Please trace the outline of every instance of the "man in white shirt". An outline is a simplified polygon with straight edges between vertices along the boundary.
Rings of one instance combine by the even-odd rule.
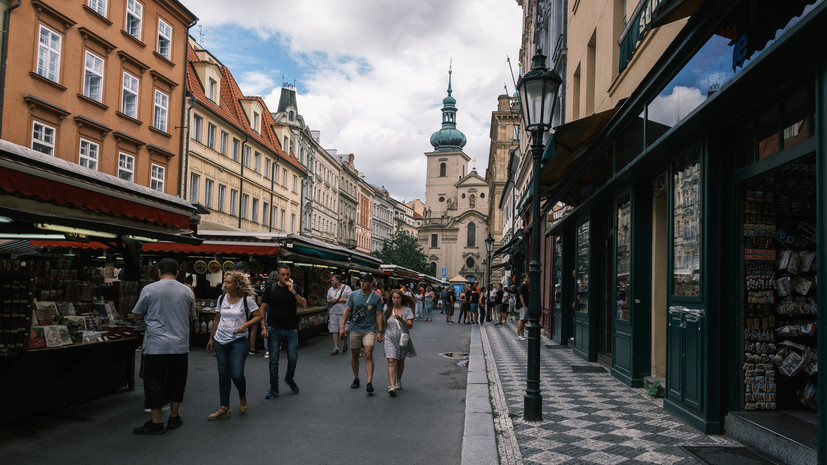
[[[348,341],[346,337],[341,337],[340,332],[341,322],[347,300],[352,291],[350,287],[343,283],[340,275],[333,275],[331,288],[327,291],[327,303],[329,307],[329,318],[328,329],[333,339],[334,348],[330,355],[335,355],[339,353],[339,341],[342,340],[343,346],[341,352],[346,353],[348,346]]]

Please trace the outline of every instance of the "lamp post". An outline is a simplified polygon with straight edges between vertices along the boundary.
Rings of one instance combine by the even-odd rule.
[[[487,273],[487,289],[488,295],[485,296],[486,300],[486,307],[488,315],[492,314],[489,309],[491,304],[490,299],[491,292],[492,288],[491,277],[491,263],[492,259],[491,255],[493,250],[494,241],[495,242],[489,231],[488,237],[484,241],[487,254],[487,259],[488,263],[486,271]]]
[[[525,130],[531,133],[532,139],[531,147],[532,161],[533,189],[532,193],[531,250],[528,312],[529,318],[527,328],[528,332],[526,392],[524,398],[524,419],[528,421],[542,421],[542,397],[540,393],[540,277],[541,270],[540,255],[540,163],[544,147],[543,142],[543,134],[551,128],[553,113],[562,80],[558,74],[545,66],[546,57],[539,46],[532,60],[532,69],[523,76],[517,84]]]

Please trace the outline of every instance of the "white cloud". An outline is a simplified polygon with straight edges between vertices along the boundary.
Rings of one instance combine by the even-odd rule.
[[[690,87],[679,86],[675,86],[671,94],[660,94],[649,106],[649,119],[656,122],[669,126],[673,126],[701,104],[706,98],[699,89]]]
[[[453,60],[453,95],[458,101],[457,127],[468,137],[465,153],[476,160],[478,171],[482,176],[488,159],[490,118],[505,83],[514,91],[505,57],[518,58],[523,13],[516,2],[500,0],[303,0],[299,3],[267,0],[236,0],[232,9],[222,0],[182,0],[198,17],[205,30],[222,25],[244,26],[266,47],[282,47],[284,55],[292,57],[306,74],[299,85],[298,108],[308,125],[321,131],[322,146],[337,149],[340,154],[355,153],[357,167],[371,184],[386,186],[395,198],[424,197],[425,152],[433,150],[428,138],[441,126],[441,102],[446,94],[449,62]],[[277,107],[279,91],[274,80],[281,77],[264,74],[277,64],[263,63],[241,75],[240,83],[245,93],[258,90],[273,110]],[[212,37],[205,46],[214,53],[219,53],[224,44]],[[245,65],[256,63],[251,58]]]

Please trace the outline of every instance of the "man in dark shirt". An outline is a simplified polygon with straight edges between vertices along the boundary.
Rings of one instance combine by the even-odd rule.
[[[284,379],[294,393],[298,394],[299,388],[294,380],[295,369],[297,364],[298,336],[298,325],[297,306],[304,308],[307,302],[297,291],[294,286],[289,266],[282,264],[277,267],[278,281],[267,288],[262,298],[261,312],[267,315],[266,321],[262,321],[262,335],[268,339],[268,346],[274,351],[269,360],[270,382],[270,389],[264,399],[271,399],[279,396],[279,371],[280,347],[283,342],[287,354],[288,364]]]
[[[497,289],[494,295],[494,299],[495,315],[496,321],[495,325],[502,325],[505,319],[506,313],[503,302],[504,296],[503,284],[498,284]]]
[[[480,306],[480,294],[479,290],[475,287],[473,287],[470,296],[470,308],[471,324],[479,324]]]
[[[525,326],[528,319],[529,284],[529,275],[525,272],[522,276],[522,283],[519,288],[519,292],[517,296],[517,306],[519,309],[519,318],[517,326],[517,340],[526,340],[524,333]]]

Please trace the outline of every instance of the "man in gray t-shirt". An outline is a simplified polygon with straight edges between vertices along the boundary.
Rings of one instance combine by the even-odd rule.
[[[382,342],[384,326],[382,303],[382,298],[373,291],[373,276],[368,273],[362,273],[360,280],[360,291],[351,293],[346,303],[340,333],[343,337],[347,334],[345,326],[348,318],[352,316],[350,324],[349,344],[351,348],[351,362],[354,378],[351,388],[355,389],[360,386],[359,371],[359,353],[364,346],[367,379],[366,390],[369,394],[374,392],[372,381],[374,368],[373,353],[375,342]]]
[[[338,274],[332,276],[332,286],[327,292],[326,299],[329,306],[329,316],[328,329],[333,339],[334,348],[330,355],[335,355],[339,353],[339,339],[343,339],[343,344],[342,353],[346,353],[348,345],[347,339],[341,338],[339,332],[346,303],[352,291],[350,287],[342,282],[342,277]]]
[[[177,281],[178,262],[173,259],[164,257],[158,264],[161,280],[144,287],[132,312],[138,320],[144,319],[146,323],[146,340],[144,350],[144,382],[146,406],[151,409],[152,418],[142,426],[133,430],[134,434],[161,434],[165,431],[161,416],[161,409],[168,401],[170,405],[170,416],[166,429],[176,429],[184,423],[178,413],[187,379],[189,342],[189,324],[196,316],[195,302],[193,293],[187,286]]]

